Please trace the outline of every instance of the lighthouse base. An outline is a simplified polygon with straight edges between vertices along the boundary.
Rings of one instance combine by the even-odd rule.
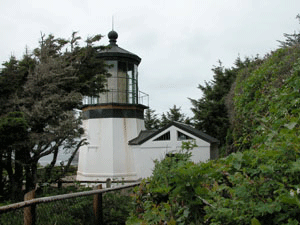
[[[123,115],[134,115],[134,118],[109,118],[101,116],[98,119],[96,115],[108,115],[103,108],[93,108],[86,114],[91,116],[83,121],[86,137],[89,144],[81,147],[79,151],[79,156],[77,176],[77,181],[97,181],[105,182],[108,178],[112,181],[133,181],[138,179],[135,166],[134,157],[131,147],[128,145],[128,141],[138,136],[139,132],[145,128],[142,116],[136,116],[138,113],[128,113],[128,110],[143,111],[144,108],[138,109],[135,107],[131,109],[126,106],[126,114],[122,111]],[[118,108],[118,116],[121,108]]]

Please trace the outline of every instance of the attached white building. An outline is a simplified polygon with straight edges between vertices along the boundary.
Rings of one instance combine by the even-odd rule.
[[[136,171],[138,177],[146,178],[151,175],[154,167],[154,159],[162,159],[168,154],[172,154],[181,150],[183,140],[184,141],[190,141],[195,143],[197,147],[193,148],[191,151],[192,155],[191,160],[195,162],[204,162],[209,160],[218,158],[218,140],[188,125],[182,123],[176,122],[172,122],[167,126],[162,129],[157,131],[149,130],[145,130],[141,131],[138,137],[128,142],[131,147],[134,157]]]
[[[85,136],[89,144],[81,147],[79,151],[77,178],[80,181],[106,181],[108,178],[114,180],[135,180],[150,176],[154,165],[153,159],[162,159],[167,153],[178,151],[181,147],[182,140],[195,140],[197,147],[192,150],[192,160],[196,162],[217,158],[218,157],[217,140],[187,125],[175,122],[158,131],[149,131],[145,130],[144,121],[144,109],[149,108],[145,105],[145,99],[148,96],[138,90],[138,68],[141,58],[134,54],[121,48],[116,44],[118,35],[115,31],[111,31],[108,35],[110,42],[108,48],[99,52],[98,57],[110,65],[109,72],[111,75],[107,80],[107,88],[108,92],[100,94],[100,97],[86,97],[84,101],[84,105],[82,109],[84,118],[83,125],[85,132]]]

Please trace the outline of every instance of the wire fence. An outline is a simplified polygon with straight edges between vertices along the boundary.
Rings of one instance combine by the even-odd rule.
[[[139,182],[111,188],[101,189],[67,194],[41,198],[34,198],[34,191],[31,193],[26,193],[33,199],[0,207],[0,224],[3,225],[24,225],[33,225],[37,224],[48,225],[62,225],[68,224],[70,225],[87,224],[91,225],[96,224],[125,224],[126,218],[126,209],[128,214],[131,209],[128,206],[129,193],[132,192],[132,188],[139,185],[141,183]],[[100,184],[97,188],[102,188]]]
[[[37,203],[36,205],[32,205],[29,207],[35,207],[35,213],[34,218],[29,218],[28,213],[26,213],[26,209],[32,210],[28,207],[22,208],[17,208],[11,211],[5,213],[1,213],[0,224],[6,225],[10,225],[12,224],[16,225],[31,224],[43,224],[48,225],[69,224],[95,224],[95,221],[93,211],[93,196],[83,196],[85,197],[80,197],[45,203]]]

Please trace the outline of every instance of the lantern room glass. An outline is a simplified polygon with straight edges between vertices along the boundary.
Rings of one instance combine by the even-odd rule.
[[[119,63],[118,61],[117,83],[118,98],[117,102],[119,103],[136,104],[137,104],[138,100],[138,96],[137,95],[138,91],[137,80],[137,67],[134,63],[124,62],[120,61]]]
[[[138,66],[133,63],[122,61],[110,61],[108,64],[112,66],[110,70],[111,76],[107,78],[107,82],[106,86],[107,92],[101,93],[99,97],[85,97],[83,104],[98,104],[113,103],[134,104],[138,104],[138,97],[139,99],[138,92],[139,94],[138,87]]]

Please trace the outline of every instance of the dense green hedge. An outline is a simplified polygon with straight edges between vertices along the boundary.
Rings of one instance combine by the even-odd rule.
[[[160,162],[156,162],[155,169],[148,185],[144,184],[135,190],[135,208],[126,224],[283,224],[299,224],[300,220],[300,118],[300,46],[294,46],[290,48],[280,49],[270,54],[258,63],[253,61],[252,67],[241,71],[237,78],[234,99],[234,118],[233,131],[235,144],[240,151],[232,154],[227,157],[205,163],[194,164],[188,160],[190,152],[177,154],[173,157],[168,157]]]

